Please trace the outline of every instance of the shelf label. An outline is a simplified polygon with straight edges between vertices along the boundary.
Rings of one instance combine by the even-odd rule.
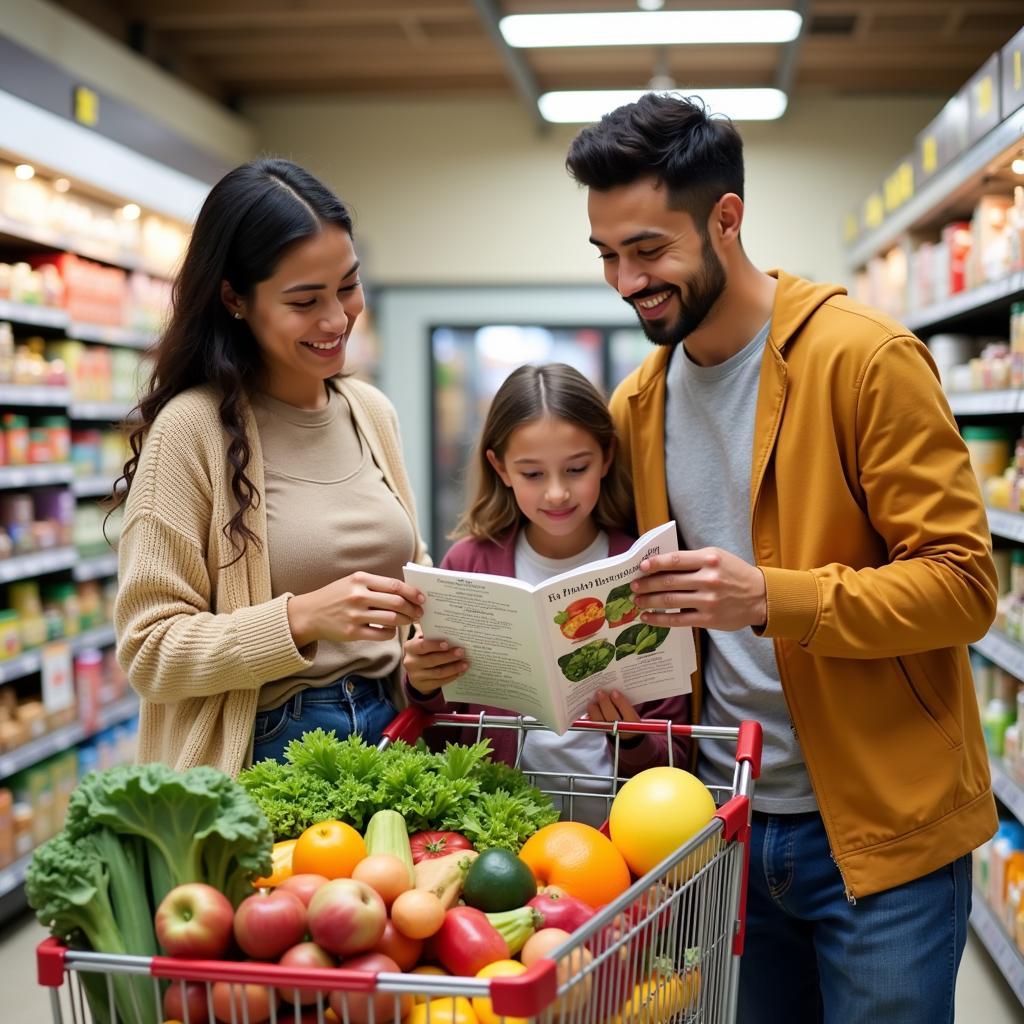
[[[865,204],[864,211],[864,219],[866,226],[872,229],[879,227],[882,223],[884,219],[885,210],[883,197],[881,193],[876,192],[869,196]]]
[[[59,712],[72,707],[75,702],[75,696],[72,667],[71,646],[67,641],[52,641],[42,648],[42,694],[44,707],[48,713]]]
[[[73,90],[73,113],[75,121],[90,127],[97,127],[100,117],[100,99],[97,93],[87,87],[78,85]]]
[[[927,175],[932,173],[938,168],[938,147],[936,138],[931,135],[924,137],[921,143],[921,157],[922,169]]]
[[[975,84],[973,95],[975,102],[975,114],[980,118],[985,118],[992,112],[994,92],[994,83],[991,75],[985,75]]]
[[[844,240],[848,243],[852,242],[859,236],[859,224],[856,214],[852,213],[847,213],[844,219],[843,228]]]

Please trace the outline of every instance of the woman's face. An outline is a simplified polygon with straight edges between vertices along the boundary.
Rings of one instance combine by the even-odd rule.
[[[358,274],[359,263],[349,233],[334,224],[326,224],[319,233],[295,245],[281,258],[272,277],[257,284],[249,298],[231,300],[230,293],[224,297],[230,312],[241,312],[262,352],[267,370],[263,385],[271,395],[296,406],[320,406],[326,399],[322,381],[343,371],[346,345],[356,320],[364,308],[364,297]]]

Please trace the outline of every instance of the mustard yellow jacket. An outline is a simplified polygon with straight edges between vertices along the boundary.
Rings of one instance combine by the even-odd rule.
[[[983,636],[995,616],[996,586],[987,525],[975,476],[926,347],[899,324],[850,300],[840,287],[815,284],[780,272],[771,326],[761,368],[751,464],[750,513],[753,551],[767,583],[768,616],[764,634],[772,638],[783,688],[835,858],[850,896],[872,894],[921,876],[972,850],[995,832],[996,815],[980,718],[965,645]],[[664,424],[668,347],[657,348],[613,394],[612,410],[634,478],[639,530],[644,531],[669,519]],[[694,679],[694,721],[700,721],[701,683]]]

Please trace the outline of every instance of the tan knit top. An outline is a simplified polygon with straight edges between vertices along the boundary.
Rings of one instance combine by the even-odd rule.
[[[316,647],[296,649],[287,618],[288,592],[273,598],[267,545],[248,544],[245,556],[229,565],[238,553],[222,529],[238,506],[231,492],[231,469],[227,459],[228,438],[219,420],[219,394],[206,385],[177,395],[161,412],[148,433],[126,505],[119,550],[119,587],[115,610],[118,659],[141,698],[139,761],[162,761],[180,769],[207,763],[234,775],[249,761],[258,696],[264,683],[297,674],[312,666]],[[430,564],[416,525],[414,501],[402,459],[395,411],[386,398],[370,385],[348,377],[339,383],[356,423],[389,484],[417,531],[416,561]],[[266,489],[258,430],[250,408],[245,409],[245,429],[253,452],[246,473],[261,496]],[[265,502],[247,512],[246,523],[261,540],[267,537]]]

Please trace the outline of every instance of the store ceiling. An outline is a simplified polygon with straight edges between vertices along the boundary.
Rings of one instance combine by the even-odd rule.
[[[64,0],[59,4],[160,63],[164,67],[227,103],[268,95],[325,93],[403,97],[531,94],[556,89],[643,88],[655,73],[668,74],[680,87],[781,86],[796,94],[825,91],[846,94],[952,93],[1021,26],[1024,3],[1016,0],[709,0],[665,3],[664,10],[792,7],[805,9],[804,32],[795,45],[624,47],[594,49],[506,50],[492,26],[502,14],[637,9],[632,0]]]

